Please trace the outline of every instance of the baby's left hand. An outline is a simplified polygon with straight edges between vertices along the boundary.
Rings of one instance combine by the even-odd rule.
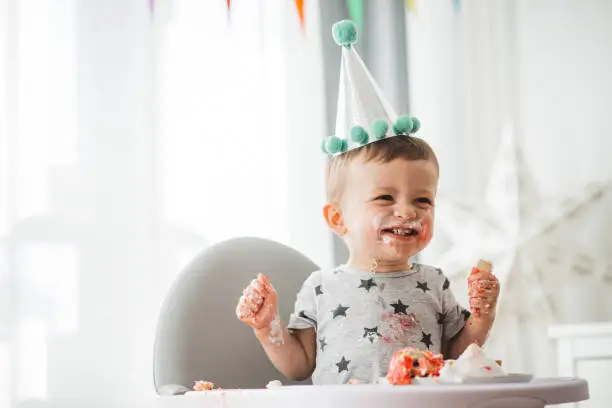
[[[473,314],[477,317],[484,315],[489,315],[494,316],[497,302],[500,291],[500,286],[497,277],[492,273],[490,263],[480,261],[478,266],[473,268],[471,274],[468,279],[469,301],[470,308]]]

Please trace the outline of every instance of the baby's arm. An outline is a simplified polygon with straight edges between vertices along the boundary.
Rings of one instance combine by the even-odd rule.
[[[266,276],[260,274],[245,290],[236,308],[236,314],[240,320],[254,328],[256,335],[270,360],[281,373],[287,377],[296,380],[303,380],[308,378],[314,370],[316,351],[316,337],[314,328],[308,328],[300,330],[289,331],[278,317],[278,303],[276,291]]]
[[[448,349],[447,358],[454,359],[458,358],[470,344],[475,343],[479,346],[483,346],[493,325],[495,318],[496,306],[499,293],[499,282],[492,272],[492,266],[490,262],[480,260],[477,266],[473,269],[468,281],[471,314],[464,327],[455,337],[450,340]]]
[[[313,328],[290,331],[289,332],[283,324],[282,329],[284,342],[280,344],[275,344],[270,341],[269,328],[255,330],[256,335],[269,358],[274,365],[283,375],[294,380],[304,380],[310,377],[313,372],[315,367],[316,349],[316,336]]]
[[[457,359],[470,344],[477,343],[480,347],[485,343],[494,321],[494,314],[483,315],[477,317],[472,314],[466,323],[464,328],[454,337],[450,340],[445,358],[450,359]]]

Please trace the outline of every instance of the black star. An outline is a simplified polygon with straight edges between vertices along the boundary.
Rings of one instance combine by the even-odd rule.
[[[437,268],[436,270],[440,276],[441,275],[442,275],[443,272],[442,271],[440,268]]]
[[[421,342],[426,345],[428,349],[433,343],[431,339],[431,333],[428,333],[422,332],[422,337]]]
[[[378,330],[377,326],[373,328],[368,328],[364,327],[364,332],[363,337],[369,339],[371,343],[373,343],[376,337],[376,336],[381,337],[383,336],[378,332]]]
[[[417,285],[416,288],[419,289],[423,290],[424,293],[430,290],[428,287],[428,286],[427,282],[422,283],[422,282],[417,281]]]
[[[345,307],[340,304],[339,304],[337,308],[333,310],[332,309],[333,317],[334,318],[335,318],[339,316],[343,316],[346,317],[346,311],[351,307]]]
[[[323,337],[319,339],[321,351],[323,352],[325,347],[327,346],[327,343],[325,337]]]
[[[316,296],[321,295],[323,294],[322,287],[322,285],[317,285],[315,288],[315,294]]]
[[[343,371],[349,371],[348,368],[348,366],[350,362],[350,360],[346,360],[344,356],[343,356],[339,363],[336,363],[336,364],[338,368],[338,373],[340,373]]]
[[[311,317],[307,316],[304,310],[303,310],[298,313],[299,317],[303,318],[310,321],[311,322],[315,324],[316,324],[316,320]]]
[[[449,289],[450,285],[450,281],[446,278],[443,284],[442,289],[445,290]]]
[[[369,278],[371,279],[365,280],[361,279],[361,283],[359,287],[357,288],[365,288],[368,293],[373,286],[379,286],[374,282],[373,278]]]
[[[407,314],[407,308],[409,307],[408,305],[404,305],[401,300],[398,300],[397,303],[394,303],[390,305],[394,308],[394,313],[397,314]]]
[[[444,324],[447,314],[445,313],[439,313],[438,311],[437,316],[437,323],[440,324]]]
[[[463,309],[461,312],[464,318],[464,321],[467,321],[471,315],[471,312],[466,309]]]

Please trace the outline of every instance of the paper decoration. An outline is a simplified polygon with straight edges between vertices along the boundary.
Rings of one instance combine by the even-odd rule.
[[[301,26],[303,29],[305,26],[305,10],[304,12],[305,4],[305,0],[294,0],[298,15]],[[226,0],[226,2],[228,13],[228,21],[230,18],[231,0]],[[156,0],[148,0],[152,2]]]
[[[364,0],[347,0],[347,6],[349,14],[351,20],[354,21],[357,26],[358,31],[360,34],[363,33],[364,17]]]
[[[571,241],[575,228],[580,226],[581,217],[593,214],[603,197],[612,193],[612,180],[588,185],[576,193],[574,198],[556,203],[540,200],[533,177],[526,164],[512,132],[508,131],[503,136],[501,146],[495,159],[483,206],[467,206],[439,199],[436,210],[437,226],[446,232],[453,244],[451,250],[431,262],[443,269],[447,275],[461,279],[467,277],[474,263],[481,258],[491,260],[502,287],[493,336],[486,347],[492,348],[497,357],[511,362],[513,370],[528,370],[528,361],[521,358],[527,352],[521,338],[521,320],[530,318],[548,324],[555,315],[554,288],[566,285],[573,274],[589,275],[609,263],[584,248],[576,250],[577,243]],[[602,281],[612,283],[612,266],[602,275]]]
[[[594,208],[604,196],[612,191],[612,181],[588,185],[573,198],[556,204],[547,202],[543,206],[533,180],[512,133],[506,131],[492,171],[483,206],[471,207],[441,200],[437,206],[437,224],[448,236],[453,244],[451,250],[436,259],[436,263],[450,276],[467,276],[473,263],[480,258],[491,260],[502,285],[502,296],[515,301],[509,301],[501,307],[511,307],[518,313],[552,313],[542,281],[546,270],[550,269],[551,261],[557,263],[555,279],[560,280],[569,276],[558,271],[562,266],[557,262],[561,253],[566,259],[564,267],[577,273],[584,274],[597,268],[600,262],[596,256],[585,251],[576,251],[563,230],[573,226],[576,219]],[[512,275],[512,284],[508,284]]]
[[[305,19],[304,4],[304,0],[295,0],[295,4],[297,9],[300,22],[300,23],[303,29],[305,25]]]

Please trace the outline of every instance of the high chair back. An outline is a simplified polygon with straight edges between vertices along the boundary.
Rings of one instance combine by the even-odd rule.
[[[223,388],[253,388],[264,387],[269,381],[279,380],[285,384],[295,384],[282,376],[269,361],[251,328],[236,318],[235,308],[243,290],[258,273],[264,273],[270,278],[278,293],[281,318],[286,323],[293,308],[296,295],[305,279],[318,268],[312,261],[292,248],[266,239],[254,238],[236,238],[214,245],[201,252],[177,277],[163,305],[159,316],[154,349],[154,381],[157,392],[163,395],[181,394],[190,389],[196,380],[210,381]]]

